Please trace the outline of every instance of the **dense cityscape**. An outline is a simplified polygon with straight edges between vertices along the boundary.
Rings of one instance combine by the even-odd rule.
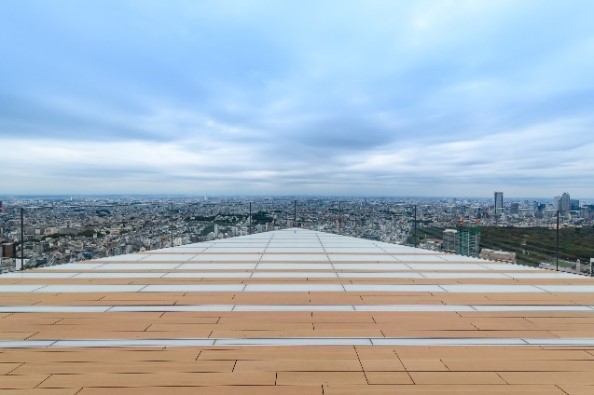
[[[594,226],[594,202],[571,199],[567,192],[552,199],[503,199],[503,192],[495,192],[493,199],[447,198],[405,198],[271,197],[168,197],[160,196],[60,197],[56,196],[16,197],[4,197],[0,204],[0,241],[2,245],[2,271],[17,270],[22,262],[25,268],[44,265],[51,265],[151,250],[222,238],[226,238],[293,227],[297,227],[399,244],[407,244],[429,249],[437,249],[477,256],[480,252],[478,239],[474,249],[467,244],[462,252],[448,239],[456,229],[491,227],[537,228],[554,229],[558,224],[563,229]],[[21,236],[25,247],[21,248]]]

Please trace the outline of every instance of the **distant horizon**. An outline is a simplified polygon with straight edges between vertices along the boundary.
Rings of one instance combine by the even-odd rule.
[[[0,201],[6,199],[31,198],[58,198],[62,199],[75,198],[144,198],[152,197],[161,198],[172,198],[215,199],[219,198],[234,199],[265,199],[269,198],[286,199],[322,199],[326,198],[333,199],[337,198],[368,199],[400,199],[404,200],[425,199],[457,199],[480,200],[493,200],[493,196],[424,196],[420,195],[416,196],[398,195],[333,195],[329,194],[325,195],[313,194],[266,194],[259,195],[235,194],[196,194],[174,193],[170,194],[162,193],[107,193],[103,194],[89,193],[86,194],[76,193],[69,194],[65,193],[54,194],[50,193],[34,193],[30,194],[0,194]],[[504,192],[504,201],[515,200],[530,200],[553,201],[555,197],[521,196],[506,196]],[[594,201],[593,197],[575,197],[570,195],[571,199],[581,200],[590,200]]]

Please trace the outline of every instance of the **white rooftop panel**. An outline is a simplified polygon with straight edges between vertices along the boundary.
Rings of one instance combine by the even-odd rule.
[[[325,252],[323,248],[318,246],[319,247],[270,247],[266,249],[266,254],[298,254],[309,253],[324,254]]]
[[[421,262],[428,263],[439,263],[444,264],[445,262],[439,258],[441,256],[436,254],[432,255],[427,255],[421,254],[417,255],[407,254],[391,254],[394,258],[401,262],[408,263],[417,263]]]
[[[444,290],[437,285],[412,285],[404,284],[406,285],[378,284],[344,284],[344,287],[347,292],[444,292]]]
[[[138,279],[151,278],[158,278],[162,277],[165,273],[155,272],[139,272],[135,273],[117,272],[91,272],[89,273],[81,273],[77,274],[74,278],[81,279],[95,279],[93,278],[102,279],[110,279],[119,278],[123,279],[134,278]]]
[[[238,238],[244,240],[255,239],[268,239],[273,237],[276,235],[272,232],[264,232],[262,233],[257,233],[250,235],[241,236]]]
[[[448,292],[459,293],[529,293],[544,292],[543,290],[531,285],[504,285],[482,284],[448,284],[444,285],[439,285]],[[594,291],[594,285],[591,290]]]
[[[588,339],[578,338],[570,339],[572,338],[558,339],[555,338],[551,339],[523,339],[526,343],[531,345],[548,346],[581,346],[579,347],[590,346],[588,347],[594,346],[594,339]]]
[[[165,253],[180,251],[178,252],[183,252],[187,250],[201,250],[205,249],[214,245],[214,242],[202,242],[200,243],[196,243],[188,244],[172,247],[158,249],[147,251],[150,252],[167,252]]]
[[[459,271],[482,270],[489,270],[481,265],[469,263],[467,264],[458,264],[448,263],[442,262],[444,263],[409,263],[408,265],[412,270],[427,271],[437,270],[444,271]],[[506,268],[501,268],[502,271]]]
[[[277,311],[281,312],[286,311],[354,311],[354,307],[349,305],[236,305],[232,311]]]
[[[180,265],[180,263],[146,263],[142,264],[138,263],[128,263],[130,264],[122,263],[109,263],[95,269],[95,270],[100,271],[111,271],[134,270],[170,270],[174,269]]]
[[[365,241],[356,241],[352,242],[348,240],[338,240],[334,241],[322,241],[322,245],[326,248],[344,248],[348,247],[355,248],[370,248],[377,247],[373,244]]]
[[[248,240],[236,238],[231,238],[229,239],[220,239],[213,243],[209,248],[220,248],[224,247],[237,248],[258,248],[267,246],[269,244],[269,240]]]
[[[132,306],[112,306],[109,311],[116,312],[179,312],[220,311],[232,311],[234,306],[232,305],[175,305],[151,306],[136,305]]]
[[[340,270],[377,270],[398,270],[402,271],[405,270],[410,271],[410,267],[404,264],[392,263],[334,263],[333,265],[335,269]]]
[[[50,346],[56,341],[50,340],[27,340],[23,341],[0,341],[0,349],[17,348],[45,348]]]
[[[479,258],[466,256],[450,254],[441,254],[440,257],[442,259],[449,262],[470,262],[481,263],[485,263],[488,262],[484,260]]]
[[[337,273],[333,272],[287,272],[255,272],[251,278],[338,278]]]
[[[215,342],[215,346],[263,346],[267,345],[278,346],[297,346],[301,345],[316,346],[334,346],[345,345],[349,346],[366,345],[372,345],[371,340],[366,338],[275,338],[265,339],[261,338],[255,339],[241,338],[243,339],[217,339]]]
[[[177,267],[177,270],[252,270],[256,268],[256,263],[199,263],[185,263]]]
[[[111,261],[125,262],[130,261],[138,261],[143,259],[147,257],[149,255],[145,254],[129,254],[125,255],[120,255],[108,257],[100,258],[93,261],[98,261],[102,262]]]
[[[105,312],[109,310],[111,306],[58,306],[36,305],[31,306],[0,306],[0,312],[5,313],[5,312],[16,313],[68,313],[95,312]]]
[[[71,306],[34,305],[24,306],[0,306],[0,313],[64,313],[75,312],[79,313],[116,312],[177,312],[240,311],[313,311],[366,311],[423,312],[440,312],[444,311],[467,312],[477,311],[486,312],[590,312],[594,311],[594,306],[560,305],[445,305],[441,304],[423,305],[419,304],[407,305],[391,304],[385,305],[272,305],[265,305],[120,305],[112,306],[108,305],[102,306],[77,305]]]
[[[257,267],[258,270],[333,270],[331,263],[260,263]]]
[[[506,276],[506,273],[502,273],[485,271],[486,272],[476,273],[452,272],[418,272],[423,277],[429,279],[509,279],[510,277]]]
[[[262,254],[266,249],[265,245],[261,247],[254,247],[234,246],[230,246],[212,247],[207,250],[207,253],[212,254],[216,254],[220,253],[227,254]]]
[[[262,261],[271,262],[285,262],[283,261],[292,262],[296,261],[303,262],[328,262],[328,257],[324,254],[266,254],[262,257]]]
[[[532,271],[533,272],[519,273],[504,273],[509,277],[517,279],[565,279],[580,280],[578,279],[588,280],[589,277],[571,273],[558,272],[548,271],[540,271],[536,272]]]
[[[241,284],[206,284],[202,285],[190,284],[175,284],[173,285],[148,285],[143,288],[141,292],[174,292],[178,293],[191,292],[241,292],[245,286]]]
[[[592,306],[579,306],[571,305],[573,306],[555,305],[551,306],[551,305],[546,306],[544,305],[472,305],[473,309],[476,311],[494,312],[503,311],[534,311],[538,312],[539,311],[545,312],[550,311],[565,311],[569,312],[574,311],[592,311]]]
[[[97,339],[63,340],[58,339],[50,340],[34,340],[0,341],[0,348],[19,348],[36,349],[59,348],[133,348],[137,347],[146,348],[153,347],[157,348],[172,347],[202,347],[209,346],[228,347],[251,346],[387,346],[420,346],[424,347],[457,346],[469,347],[474,346],[511,346],[590,347],[594,346],[594,338],[571,338],[563,339],[551,338],[547,339],[543,338],[392,338],[330,337],[304,338],[276,337],[278,338],[192,338],[170,339],[115,339],[111,340]]]
[[[274,241],[274,240],[269,243],[268,247],[275,248],[301,248],[305,249],[314,248],[321,248],[322,244],[318,242],[306,241],[297,242],[281,241],[278,240]]]
[[[15,272],[5,273],[0,275],[0,279],[60,279],[69,278],[77,275],[79,273],[73,272],[39,272],[33,271],[31,272]]]
[[[199,254],[190,259],[190,261],[194,262],[198,261],[203,262],[256,262],[260,260],[262,254],[236,254],[226,253],[224,254]]]
[[[59,340],[52,344],[52,347],[57,348],[65,348],[108,347],[169,347],[182,346],[186,347],[207,346],[212,346],[215,341],[207,339],[124,339],[120,340]]]
[[[208,247],[188,247],[181,246],[177,247],[172,247],[164,249],[153,250],[149,251],[152,254],[162,254],[160,253],[174,254],[178,253],[185,254],[195,254],[200,253],[208,249]]]
[[[268,245],[268,240],[256,240],[248,241],[250,240],[230,239],[221,239],[212,244],[209,248],[220,247],[229,247],[233,248],[246,247],[256,247],[260,248]]]
[[[406,312],[439,312],[456,311],[454,312],[477,311],[470,306],[460,305],[443,305],[438,305],[358,305],[354,306],[356,311],[383,311]]]
[[[343,292],[344,290],[340,284],[247,284],[244,292]]]
[[[414,272],[408,271],[410,272],[342,272],[337,274],[341,278],[397,278],[416,279],[420,279],[425,278],[419,273]]]
[[[21,293],[32,292],[39,289],[43,288],[44,286],[43,284],[39,285],[23,285],[19,284],[17,285],[0,285],[0,293]]]
[[[328,257],[333,262],[358,262],[356,263],[365,262],[395,262],[396,260],[392,256],[386,255],[374,255],[352,254],[329,254]]]
[[[534,267],[522,265],[503,263],[495,263],[486,261],[481,265],[491,270],[503,270],[507,271],[511,270],[532,271],[543,271],[545,270]]]
[[[425,250],[421,250],[410,247],[389,245],[391,246],[382,246],[381,249],[390,254],[395,254],[395,255],[399,254],[412,255],[418,254],[427,255],[441,255],[441,253],[436,251]]]
[[[73,271],[86,270],[93,270],[103,266],[107,263],[105,262],[90,261],[87,263],[70,263],[51,266],[44,267],[43,269],[46,270]]]
[[[164,274],[163,278],[176,278],[181,279],[186,278],[190,279],[191,278],[249,278],[252,273],[250,272],[177,272],[173,273]],[[220,264],[218,268],[220,269]]]
[[[540,285],[539,288],[547,292],[556,293],[590,293],[594,292],[594,285]]]
[[[32,292],[39,293],[103,293],[126,292],[139,292],[145,285],[102,285],[96,284],[74,285],[65,285],[61,284],[59,285],[47,285]]]
[[[152,262],[182,262],[187,261],[192,258],[193,255],[189,254],[150,254],[139,263]]]
[[[464,293],[530,293],[541,292],[564,293],[578,292],[585,293],[594,293],[594,286],[578,285],[558,285],[546,286],[514,285],[474,284],[395,285],[391,284],[344,284],[344,290],[356,292],[441,292]],[[191,284],[169,285],[101,285],[97,284],[75,285],[22,285],[0,285],[0,292],[6,293],[15,292],[38,292],[49,293],[72,292],[103,292],[107,293],[114,292],[191,292],[226,291],[233,292],[240,291],[245,285],[238,284],[196,285]],[[326,292],[343,291],[342,285],[337,284],[248,284],[245,291],[260,292],[281,292],[285,291],[308,292]]]
[[[385,255],[385,252],[381,248],[371,247],[362,247],[358,248],[348,246],[350,247],[325,247],[325,252],[329,254],[380,254]]]
[[[372,339],[373,345],[381,345],[424,346],[464,346],[479,345],[490,346],[494,345],[505,346],[511,346],[526,345],[523,339],[511,338],[496,339],[492,338],[421,338],[376,338]]]
[[[375,240],[371,241],[375,246],[383,248],[407,249],[415,249],[414,247],[408,246],[407,245],[391,243]]]

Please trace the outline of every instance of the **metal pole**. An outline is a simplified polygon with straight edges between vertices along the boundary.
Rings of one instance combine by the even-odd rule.
[[[557,240],[556,259],[557,262],[556,266],[556,270],[559,271],[559,210],[557,210]]]
[[[248,232],[251,236],[252,232],[252,204],[253,203],[249,202],[249,225]]]
[[[295,200],[294,203],[294,227],[297,227],[297,200]]]
[[[418,244],[417,231],[417,206],[415,203],[414,210],[414,244],[415,248],[416,248]]]
[[[357,236],[360,236],[361,232],[361,223],[362,217],[361,202],[359,202],[358,211],[358,219],[356,222],[356,228]]]
[[[338,231],[339,235],[341,234],[342,222],[342,208],[340,200],[339,202],[339,216]]]
[[[23,270],[24,266],[24,209],[22,206],[20,209],[20,224],[21,226],[20,231],[21,251],[21,261],[20,268],[17,270]]]

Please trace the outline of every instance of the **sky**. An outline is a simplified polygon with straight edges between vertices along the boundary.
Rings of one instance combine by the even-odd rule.
[[[0,0],[0,194],[133,194],[248,195],[493,196],[493,191],[503,191],[506,197],[553,197],[567,191],[573,197],[594,197],[594,1],[504,0],[447,1],[315,0],[186,1],[116,0]]]

